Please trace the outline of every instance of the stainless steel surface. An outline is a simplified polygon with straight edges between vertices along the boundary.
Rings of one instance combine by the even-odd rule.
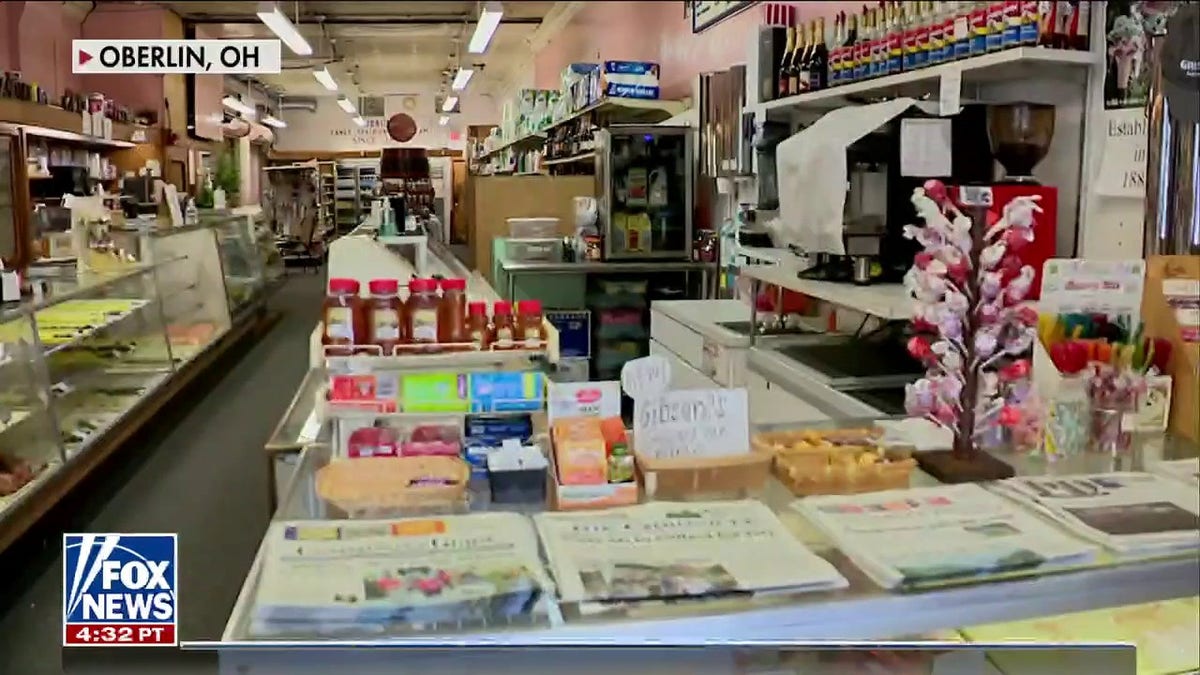
[[[853,257],[853,281],[857,284],[869,284],[871,281],[871,266],[874,259],[868,255],[857,255]]]
[[[920,364],[908,355],[903,345],[891,340],[870,341],[844,337],[842,341],[819,344],[795,345],[781,347],[777,350],[784,357],[798,362],[822,374],[833,388],[851,387],[858,388],[867,383],[883,385],[901,384],[914,381],[925,371]]]
[[[1164,36],[1154,36],[1152,40],[1152,83],[1147,103],[1148,143],[1143,250],[1145,255],[1163,254],[1200,255],[1200,123],[1181,121],[1173,115],[1162,88],[1162,69],[1160,63]]]
[[[502,270],[507,273],[564,273],[611,274],[692,271],[715,271],[716,267],[715,263],[684,261],[639,262],[595,262],[591,261],[568,263],[519,262],[504,260],[500,262]]]
[[[719,640],[865,640],[890,638],[983,623],[1023,619],[1196,595],[1200,590],[1200,557],[1193,553],[1161,558],[1118,561],[1108,558],[1055,573],[907,593],[888,592],[877,587],[814,526],[787,505],[794,499],[780,484],[772,482],[757,497],[777,512],[787,529],[836,566],[850,582],[849,588],[832,592],[767,594],[667,604],[651,603],[613,608],[598,615],[582,615],[574,605],[561,604],[564,622],[552,627],[503,629],[469,633],[436,633],[419,636],[422,641],[495,640],[498,645],[517,645],[559,643],[576,644],[602,639],[643,645],[659,640],[669,644],[696,645]],[[1063,474],[1140,468],[1148,460],[1194,455],[1195,448],[1155,437],[1143,438],[1122,467],[1106,456],[1083,454],[1052,465],[1027,456],[1003,456],[1021,475]],[[304,451],[276,520],[325,519],[330,511],[314,492],[314,474],[331,457],[328,447],[312,446]],[[248,627],[263,556],[261,547],[225,630],[223,641],[255,643]],[[375,634],[341,634],[345,640],[398,643],[415,638]],[[874,420],[847,419],[828,426],[861,426]],[[288,635],[278,639],[312,639],[312,635]]]
[[[749,336],[753,335],[761,337],[778,337],[822,335],[816,331],[797,326],[779,325],[773,321],[769,323],[760,320],[752,333],[751,328],[752,324],[748,321],[728,321],[726,322],[717,322],[717,325],[743,336]]]

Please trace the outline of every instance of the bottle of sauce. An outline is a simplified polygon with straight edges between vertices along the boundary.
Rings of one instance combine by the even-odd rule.
[[[493,349],[500,350],[512,350],[515,346],[514,323],[512,313],[512,304],[507,301],[498,301],[494,303],[492,320],[493,330]]]
[[[336,356],[348,356],[354,353],[353,346],[365,343],[367,339],[367,333],[362,301],[359,296],[360,284],[356,279],[332,278],[328,282],[328,290],[322,306],[323,322],[322,344],[327,346],[326,354]]]
[[[436,279],[412,278],[409,284],[410,293],[405,308],[407,334],[409,342],[415,345],[427,345],[418,351],[436,351],[439,333],[439,314],[440,302],[436,292],[437,286]]]
[[[365,303],[367,341],[380,347],[384,356],[393,355],[396,346],[404,341],[403,303],[399,296],[399,282],[395,279],[374,279],[367,284],[371,296]]]
[[[542,303],[537,300],[522,300],[517,303],[517,313],[515,337],[520,346],[529,349],[542,349],[546,336],[543,324]]]
[[[459,345],[458,349],[465,349],[465,344],[471,341],[466,330],[466,312],[467,308],[466,285],[466,280],[459,278],[447,278],[440,281],[442,292],[439,308],[438,323],[438,342],[445,344],[452,344]]]
[[[486,303],[481,301],[468,303],[467,309],[466,328],[468,336],[476,351],[487,351],[490,347],[492,340],[492,332],[487,313]]]

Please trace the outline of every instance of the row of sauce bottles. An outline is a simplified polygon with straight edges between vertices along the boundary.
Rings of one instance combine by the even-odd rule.
[[[802,34],[806,37],[794,38],[790,35],[777,93],[781,97],[921,68],[960,59],[1022,46],[1039,46],[1062,49],[1087,50],[1089,45],[1090,3],[1085,1],[1006,0],[989,2],[920,1],[916,2],[880,1],[876,7],[863,6],[860,14],[839,13],[834,20],[833,47],[826,52],[823,20]],[[797,62],[802,68],[794,68],[786,55],[800,41],[810,45]],[[814,61],[828,71],[813,75]],[[792,73],[801,74],[798,87]]]

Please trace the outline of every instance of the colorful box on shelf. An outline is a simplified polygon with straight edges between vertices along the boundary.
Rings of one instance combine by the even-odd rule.
[[[455,414],[536,411],[545,407],[545,379],[542,373],[533,371],[467,372],[441,371],[403,374],[397,371],[382,371],[371,373],[354,372],[330,374],[329,379],[328,400],[330,412],[355,412]]]
[[[660,98],[659,79],[659,64],[642,61],[604,61],[600,75],[600,97],[654,100]]]

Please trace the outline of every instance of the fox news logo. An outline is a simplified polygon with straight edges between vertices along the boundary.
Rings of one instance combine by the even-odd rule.
[[[64,534],[63,607],[64,645],[81,645],[172,646],[177,644],[177,538],[175,534]]]

